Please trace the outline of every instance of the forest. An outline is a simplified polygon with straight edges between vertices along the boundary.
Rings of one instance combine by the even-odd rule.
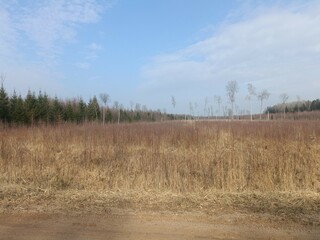
[[[64,100],[58,98],[57,96],[53,98],[47,95],[45,92],[39,91],[38,94],[29,90],[25,98],[15,92],[10,96],[2,84],[0,90],[0,122],[22,125],[45,124],[55,124],[63,122],[78,123],[97,121],[113,123],[118,122],[155,121],[170,119],[175,117],[171,114],[167,114],[163,113],[159,110],[155,111],[147,109],[147,107],[138,103],[134,105],[132,103],[131,109],[126,109],[116,101],[112,107],[108,107],[107,104],[109,97],[107,94],[100,94],[99,99],[101,100],[100,104],[98,99],[95,95],[86,102],[81,98],[76,98]]]
[[[267,108],[266,113],[268,112],[272,114],[273,113],[279,113],[284,111],[287,112],[293,113],[302,112],[315,111],[320,110],[320,99],[316,99],[316,100],[309,101],[311,100],[303,101],[299,101],[283,104],[278,104]]]

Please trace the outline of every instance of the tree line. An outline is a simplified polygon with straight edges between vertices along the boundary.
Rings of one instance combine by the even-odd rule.
[[[15,92],[10,96],[5,89],[2,82],[0,90],[0,122],[12,124],[24,125],[43,124],[55,124],[63,122],[81,123],[93,121],[107,123],[112,123],[144,121],[157,121],[174,119],[173,115],[164,113],[159,110],[156,111],[147,109],[147,107],[138,103],[135,104],[131,103],[131,108],[129,109],[124,108],[119,102],[115,101],[112,107],[108,107],[109,96],[106,94],[100,94],[99,100],[95,95],[86,102],[81,98],[62,100],[57,97],[52,98],[45,93],[39,90],[38,94],[29,90],[25,98]]]
[[[167,114],[165,110],[150,110],[144,105],[137,103],[130,102],[131,108],[126,108],[117,101],[113,101],[113,106],[110,106],[110,98],[108,94],[104,93],[99,95],[99,97],[94,96],[86,103],[81,97],[66,100],[62,100],[57,97],[52,98],[40,90],[37,95],[29,90],[25,98],[15,92],[9,96],[3,85],[4,78],[1,74],[0,103],[0,122],[15,124],[25,124],[30,125],[42,123],[49,124],[54,124],[63,122],[82,123],[96,121],[94,122],[111,123],[147,121],[156,121],[182,119],[199,119],[200,112],[197,103],[189,103],[190,113],[187,115]],[[224,118],[234,118],[234,111],[237,115],[237,118],[241,116],[250,115],[250,119],[253,120],[252,105],[252,100],[256,97],[259,103],[260,110],[259,119],[262,120],[262,114],[273,114],[282,113],[284,119],[287,113],[304,112],[320,110],[320,100],[318,99],[311,101],[302,101],[297,96],[297,101],[287,103],[289,96],[285,93],[280,95],[281,103],[270,107],[263,111],[263,103],[269,98],[270,94],[265,88],[258,93],[255,88],[250,82],[247,86],[248,93],[245,99],[249,101],[250,105],[250,111],[239,111],[238,107],[235,103],[236,94],[239,89],[236,81],[229,81],[226,86],[227,97],[231,106],[228,110],[227,106],[222,107]],[[213,105],[210,106],[207,96],[205,99],[204,109],[202,118],[214,117]],[[220,114],[221,105],[222,101],[220,96],[214,96],[214,101],[218,107],[215,118]],[[172,96],[171,101],[174,111],[176,107],[176,99]]]
[[[283,112],[290,113],[304,112],[311,111],[315,111],[320,110],[320,99],[317,99],[312,101],[308,100],[304,101],[297,100],[299,101],[289,102],[290,103],[282,102],[281,104],[277,104],[273,106],[267,107],[267,108],[266,112],[273,113],[279,113]]]

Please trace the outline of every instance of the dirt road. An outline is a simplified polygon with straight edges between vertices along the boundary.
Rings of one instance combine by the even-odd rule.
[[[229,215],[227,214],[214,217],[207,217],[202,215],[190,214],[185,214],[175,215],[154,213],[142,214],[116,214],[94,215],[81,215],[71,216],[60,214],[49,214],[27,213],[25,214],[2,214],[0,217],[0,239],[11,240],[15,239],[34,240],[61,240],[65,239],[72,240],[81,240],[88,239],[93,240],[108,239],[112,240],[125,239],[187,239],[320,239],[320,229],[314,227],[310,228],[292,225],[288,226],[284,225],[277,225],[271,222],[255,221],[244,215],[238,214]]]

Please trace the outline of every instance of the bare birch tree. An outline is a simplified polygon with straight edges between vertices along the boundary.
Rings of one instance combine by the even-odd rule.
[[[198,104],[196,101],[194,104],[195,114],[197,117],[198,120],[199,118],[199,113],[198,108]]]
[[[251,121],[253,120],[252,109],[252,97],[256,95],[256,91],[254,86],[250,83],[247,86],[248,91],[248,95],[246,97],[247,101],[248,99],[250,103],[250,117]]]
[[[268,99],[270,95],[270,93],[265,89],[261,91],[257,96],[257,97],[260,102],[260,121],[262,118],[262,113],[263,101]]]
[[[189,104],[190,118],[191,120],[193,116],[193,105],[191,101]]]
[[[229,81],[227,84],[226,89],[228,98],[229,98],[231,105],[231,116],[233,120],[234,117],[234,110],[235,96],[238,91],[238,85],[237,81]]]
[[[171,102],[174,109],[175,112],[176,103],[175,97],[173,95],[171,98]],[[174,114],[174,120],[175,118],[175,113]]]
[[[205,97],[204,111],[204,116],[205,118],[207,114],[208,116],[208,101],[209,103],[208,98],[209,97]]]
[[[121,107],[118,101],[115,101],[114,103],[114,107],[117,111],[118,118],[117,121],[118,125],[120,122],[120,116],[121,118],[120,113]]]
[[[110,98],[108,94],[104,93],[102,93],[98,96],[100,96],[100,98],[104,105],[103,110],[103,124],[105,124],[105,113],[107,106],[107,104]]]
[[[214,96],[214,102],[218,104],[218,110],[217,114],[220,115],[221,101],[222,103],[221,98],[220,96]],[[216,114],[216,118],[217,120],[217,116]]]
[[[280,99],[281,99],[284,111],[284,120],[286,116],[286,103],[289,97],[287,93],[284,93],[280,95]]]

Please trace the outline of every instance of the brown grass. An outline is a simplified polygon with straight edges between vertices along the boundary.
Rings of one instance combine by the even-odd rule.
[[[184,210],[201,210],[209,212],[217,205],[254,211],[274,213],[279,215],[320,214],[320,122],[269,122],[182,122],[126,124],[101,126],[97,124],[6,128],[0,128],[0,201],[5,204],[16,202],[15,207],[20,206],[22,202],[27,203],[33,197],[44,203],[57,198],[61,204],[78,206],[77,200],[84,198],[86,203],[97,201],[112,206],[110,202],[121,207],[123,204],[134,208]]]

